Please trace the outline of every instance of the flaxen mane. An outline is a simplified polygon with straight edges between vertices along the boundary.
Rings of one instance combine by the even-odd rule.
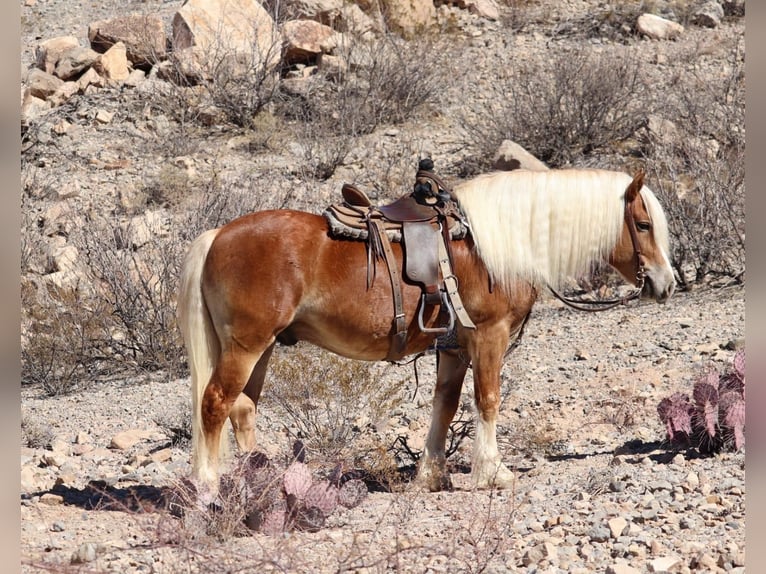
[[[469,222],[478,253],[495,281],[509,291],[515,281],[526,281],[539,285],[559,286],[567,277],[574,277],[586,270],[590,263],[606,258],[619,239],[624,219],[624,194],[632,178],[625,173],[591,169],[535,171],[518,170],[485,174],[456,186],[454,192]],[[647,187],[642,187],[642,196],[654,225],[655,238],[667,255],[668,249],[667,221],[654,195]]]

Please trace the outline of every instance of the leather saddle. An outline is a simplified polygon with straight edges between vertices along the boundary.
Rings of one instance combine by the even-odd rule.
[[[387,205],[375,206],[363,191],[351,184],[343,184],[342,191],[343,203],[329,206],[324,213],[329,225],[331,236],[346,239],[365,240],[367,247],[367,285],[371,286],[376,274],[376,262],[382,258],[386,263],[392,286],[394,302],[394,334],[387,359],[400,358],[405,346],[407,331],[401,296],[401,272],[409,281],[420,285],[422,293],[418,316],[419,328],[424,332],[444,335],[453,331],[456,317],[465,327],[476,328],[462,306],[457,289],[457,281],[451,270],[450,240],[464,239],[468,232],[468,225],[459,208],[444,184],[431,170],[433,164],[428,160],[421,160],[413,192],[405,195]],[[440,306],[449,318],[445,327],[426,327],[423,320],[424,309],[427,305]],[[404,255],[403,270],[399,271],[390,242],[401,242]]]

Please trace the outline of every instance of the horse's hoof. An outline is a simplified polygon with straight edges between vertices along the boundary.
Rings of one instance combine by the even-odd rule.
[[[418,474],[418,481],[431,492],[449,491],[453,490],[453,484],[449,473],[446,469],[446,464],[431,463],[422,465]]]
[[[513,487],[515,483],[515,475],[504,464],[499,463],[489,468],[481,469],[473,472],[473,477],[476,488],[481,489],[509,489]]]

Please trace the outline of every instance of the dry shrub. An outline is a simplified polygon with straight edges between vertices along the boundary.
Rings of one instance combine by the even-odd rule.
[[[22,413],[21,424],[21,432],[22,444],[30,448],[35,448],[44,449],[49,448],[55,437],[52,430],[48,424],[37,419],[33,419],[28,415]]]
[[[717,76],[701,75],[693,70],[672,79],[675,84],[673,98],[669,98],[663,113],[666,129],[654,134],[648,145],[647,164],[653,176],[653,186],[667,214],[672,238],[671,262],[678,275],[682,287],[712,277],[731,277],[741,280],[745,270],[745,99],[744,54],[734,46],[729,64]]]
[[[410,119],[430,104],[438,102],[439,92],[435,88],[444,83],[447,70],[445,65],[449,52],[446,43],[431,36],[406,42],[392,34],[370,42],[357,41],[337,49],[338,55],[348,68],[342,71],[320,72],[311,77],[283,87],[283,100],[279,107],[281,113],[294,126],[294,134],[305,165],[303,170],[308,178],[327,180],[345,160],[356,144],[357,138],[370,133],[382,125],[397,124]]]
[[[375,442],[367,443],[369,431],[374,431],[376,425],[389,418],[395,405],[403,400],[399,392],[400,382],[387,380],[385,373],[370,363],[349,360],[318,350],[313,354],[298,348],[272,358],[270,383],[263,399],[286,415],[309,451],[327,460],[356,458],[355,463],[367,452],[375,451]]]
[[[648,111],[645,101],[646,84],[639,59],[627,52],[606,54],[582,50],[575,52],[558,52],[554,55],[546,54],[544,59],[520,62],[508,74],[489,85],[490,94],[479,106],[478,114],[464,117],[466,136],[477,152],[475,171],[488,170],[492,156],[504,139],[513,140],[551,167],[560,167],[609,150],[621,142],[634,136],[645,124]]]
[[[87,231],[77,235],[73,241],[79,250],[93,286],[93,292],[99,303],[109,308],[105,327],[108,331],[113,365],[122,362],[139,370],[165,370],[171,374],[179,374],[183,347],[180,336],[175,324],[175,287],[182,256],[182,248],[177,239],[159,226],[147,225],[148,236],[138,239],[143,235],[130,224],[120,227],[94,216],[89,219]]]
[[[25,283],[22,289],[22,320],[24,326],[21,349],[22,371],[22,384],[39,384],[45,393],[52,396],[73,392],[99,370],[108,345],[104,322],[108,317],[107,308],[98,301],[88,298],[80,289],[50,286],[35,290],[32,283]]]

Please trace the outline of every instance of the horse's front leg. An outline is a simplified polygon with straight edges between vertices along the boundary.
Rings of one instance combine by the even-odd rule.
[[[472,358],[475,398],[477,409],[477,416],[471,477],[477,488],[511,488],[514,481],[514,475],[503,463],[497,446],[496,433],[496,424],[500,402],[500,373],[503,358],[508,342],[509,335],[507,327],[499,323],[495,328],[483,330],[474,336],[470,349]]]
[[[441,491],[452,487],[451,480],[446,468],[445,444],[449,425],[453,419],[458,407],[463,383],[468,366],[468,362],[459,356],[457,352],[439,352],[438,359],[437,381],[434,393],[431,424],[425,445],[424,453],[419,468],[418,479],[431,491]]]

